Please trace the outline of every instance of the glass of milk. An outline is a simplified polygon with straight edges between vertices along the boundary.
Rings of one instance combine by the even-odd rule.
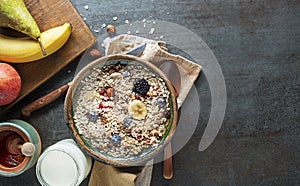
[[[81,150],[72,139],[66,139],[61,141],[60,141],[49,147],[45,150],[39,158],[37,163],[36,170],[36,174],[39,181],[41,185],[46,186],[78,186],[88,175],[91,169],[92,163],[92,159],[83,152]]]

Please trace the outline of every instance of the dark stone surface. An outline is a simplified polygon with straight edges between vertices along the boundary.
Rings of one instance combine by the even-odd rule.
[[[162,177],[162,164],[156,164],[153,171],[152,185],[273,185],[300,185],[300,117],[299,113],[300,93],[300,2],[296,0],[280,1],[263,0],[259,1],[245,0],[214,0],[210,1],[198,0],[182,0],[120,1],[116,0],[106,1],[89,0],[91,1],[70,0],[83,16],[96,37],[106,32],[100,28],[103,23],[123,24],[126,19],[131,22],[146,19],[166,21],[176,23],[189,29],[203,39],[213,52],[222,68],[226,83],[227,93],[227,106],[225,118],[220,132],[217,138],[209,148],[203,152],[198,152],[198,146],[210,113],[210,90],[205,75],[201,74],[195,83],[200,98],[201,110],[197,129],[189,143],[174,156],[174,179],[165,181]],[[20,108],[30,102],[49,91],[71,80],[78,62],[79,58],[73,62],[23,100],[7,114],[5,118],[19,118],[29,122],[38,130],[41,136],[44,148],[62,139],[70,137],[69,131],[63,120],[63,105],[64,97],[35,112],[29,117],[21,117]],[[38,185],[35,175],[35,169],[33,168],[15,178],[0,178],[0,185]],[[85,10],[84,5],[89,5],[89,9]],[[113,21],[114,16],[118,16],[118,20]],[[81,185],[87,185],[87,180]]]

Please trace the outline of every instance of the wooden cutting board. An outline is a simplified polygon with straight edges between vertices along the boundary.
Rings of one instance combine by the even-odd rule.
[[[57,52],[43,59],[28,63],[16,64],[12,64],[20,74],[22,81],[22,87],[20,95],[14,102],[7,106],[0,108],[0,115],[1,115],[10,108],[40,85],[51,77],[82,53],[94,43],[96,39],[69,0],[24,0],[25,3],[32,16],[33,16],[42,32],[46,30],[63,24],[67,22],[71,23],[72,27],[72,32],[71,36],[65,45]]]

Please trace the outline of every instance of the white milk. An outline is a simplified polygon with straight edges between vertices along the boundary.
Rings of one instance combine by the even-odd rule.
[[[49,151],[47,155],[43,160],[41,163],[40,168],[41,176],[43,177],[44,181],[51,185],[63,186],[70,185],[74,185],[78,176],[77,167],[76,162],[67,154],[63,152],[57,151]]]
[[[60,186],[72,186],[79,185],[87,176],[90,171],[92,162],[91,158],[82,152],[72,139],[67,139],[59,142],[47,148],[40,157],[36,167],[36,171],[37,177],[41,185]]]

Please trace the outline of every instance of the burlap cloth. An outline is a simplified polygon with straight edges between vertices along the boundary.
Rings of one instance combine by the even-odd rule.
[[[112,38],[106,38],[103,42],[105,49],[106,55],[113,54],[125,54],[129,51],[144,43],[146,43],[145,49],[141,55],[141,58],[150,62],[157,66],[159,66],[163,61],[168,60],[173,61],[177,66],[180,73],[181,81],[181,87],[177,99],[178,109],[180,107],[188,94],[201,70],[201,66],[183,57],[178,55],[174,55],[167,52],[166,43],[162,41],[156,41],[132,35],[119,35]],[[150,185],[151,181],[152,173],[152,164],[153,160],[150,160],[145,166],[141,167],[137,167],[119,168],[107,165],[96,161],[94,162],[89,182],[89,186],[146,186]]]

